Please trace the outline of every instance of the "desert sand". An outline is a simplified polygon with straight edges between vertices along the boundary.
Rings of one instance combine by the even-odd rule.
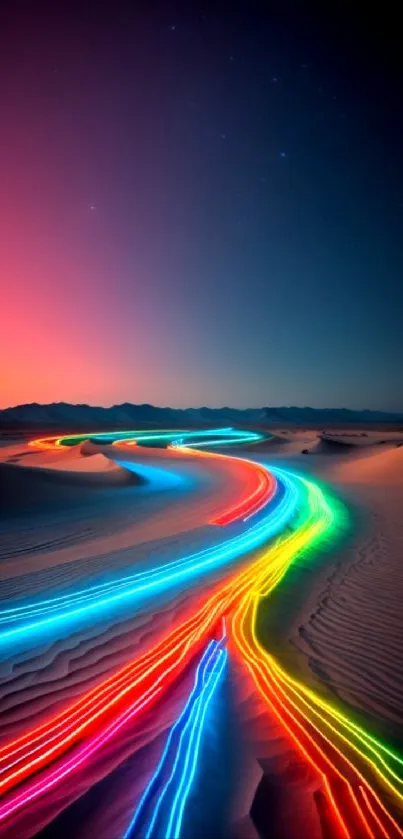
[[[313,563],[298,562],[272,597],[272,607],[261,620],[262,637],[286,668],[324,696],[346,707],[357,721],[368,723],[372,731],[397,746],[403,744],[403,610],[403,435],[396,432],[279,429],[267,443],[247,450],[248,457],[314,475],[332,488],[350,512],[340,541],[321,553]],[[71,591],[78,582],[102,581],[132,566],[134,556],[139,568],[162,562],[167,554],[207,546],[211,537],[204,523],[239,494],[236,471],[227,462],[219,472],[203,460],[192,461],[176,452],[184,485],[151,493],[147,469],[158,469],[167,453],[137,448],[131,455],[112,446],[78,446],[61,452],[35,451],[19,444],[0,448],[0,466],[4,499],[0,521],[0,593],[3,604],[21,602],[28,594]],[[203,789],[211,804],[217,836],[252,837],[274,834],[285,839],[303,836],[323,837],[316,779],[275,719],[267,717],[250,681],[234,660],[229,670],[230,688],[223,700],[219,724],[226,736],[209,758],[214,769],[227,778],[226,804],[205,776]],[[140,606],[136,613],[48,641],[0,661],[1,719],[0,735],[6,740],[41,722],[152,644],[197,602],[197,589],[188,586]],[[45,837],[65,835],[106,839],[123,835],[131,811],[158,758],[167,729],[174,722],[189,690],[191,673],[177,682],[168,701],[144,718],[141,729],[129,729],[125,742],[109,746],[87,772],[75,777],[19,821],[20,837],[32,836],[47,825]],[[201,836],[211,831],[211,819],[195,814],[194,835]],[[221,577],[219,573],[204,583],[206,592]],[[270,802],[268,817],[262,802]]]

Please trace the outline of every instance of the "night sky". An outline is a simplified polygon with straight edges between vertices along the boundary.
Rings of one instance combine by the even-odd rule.
[[[3,284],[0,320],[1,407],[27,402],[74,401],[105,405],[126,401],[171,405],[302,405],[403,410],[403,258],[402,69],[397,18],[385,20],[382,8],[355,19],[344,3],[196,2],[87,2],[21,3],[11,0],[0,7],[0,274]]]

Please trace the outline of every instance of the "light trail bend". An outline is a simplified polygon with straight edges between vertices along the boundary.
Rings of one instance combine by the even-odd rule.
[[[154,594],[186,579],[202,582],[217,567],[226,568],[227,578],[217,583],[212,594],[200,594],[197,608],[149,649],[63,709],[0,748],[0,830],[18,830],[19,818],[54,789],[58,791],[67,779],[86,772],[93,761],[99,760],[109,743],[124,738],[133,725],[140,726],[145,713],[156,710],[171,688],[191,668],[196,667],[194,687],[168,737],[161,759],[126,828],[125,837],[129,837],[146,805],[151,787],[158,803],[155,818],[145,818],[146,839],[154,838],[160,809],[170,836],[179,837],[189,789],[197,781],[198,762],[189,758],[202,744],[204,711],[210,702],[227,657],[236,656],[247,670],[269,714],[275,717],[292,744],[317,775],[330,815],[326,827],[329,837],[351,839],[403,836],[393,808],[403,801],[402,758],[305,685],[292,677],[262,644],[257,632],[258,609],[270,607],[270,596],[296,558],[330,538],[335,526],[335,508],[318,484],[293,473],[241,458],[230,458],[242,462],[242,468],[254,475],[254,487],[209,523],[218,528],[235,528],[234,534],[217,545],[151,569],[88,588],[0,611],[0,644],[33,637],[45,626],[49,630],[75,617],[82,610],[95,621],[106,605],[134,602],[143,593]],[[201,431],[115,432],[99,435],[77,435],[33,441],[32,447],[57,450],[89,439],[112,443],[117,448],[155,444],[167,446],[193,458],[228,459],[229,455],[204,449],[230,444],[257,443],[261,435],[229,429]],[[229,639],[216,640],[217,629],[226,620]],[[162,768],[170,758],[174,767],[164,782]],[[211,655],[216,663],[210,670]]]

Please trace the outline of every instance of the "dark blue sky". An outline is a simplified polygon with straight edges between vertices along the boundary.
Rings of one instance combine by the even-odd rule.
[[[21,322],[21,306],[31,313],[18,330],[3,331],[4,349],[15,362],[4,403],[61,399],[109,404],[124,400],[178,405],[225,404],[237,405],[289,404],[403,410],[402,362],[403,260],[402,82],[397,20],[383,21],[380,11],[356,19],[347,4],[208,2],[82,3],[4,4],[0,39],[3,112],[7,126],[0,161],[7,189],[1,201],[3,271],[10,279],[11,311]],[[20,348],[29,333],[29,347]]]

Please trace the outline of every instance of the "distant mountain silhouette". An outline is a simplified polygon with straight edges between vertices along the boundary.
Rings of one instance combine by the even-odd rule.
[[[367,410],[359,411],[344,409],[319,409],[308,407],[263,407],[254,409],[216,408],[203,407],[199,408],[177,409],[146,404],[137,405],[129,403],[125,403],[107,408],[91,406],[82,404],[54,403],[46,405],[32,403],[0,410],[0,429],[48,429],[54,428],[63,430],[76,429],[83,431],[101,429],[147,427],[189,427],[237,425],[267,426],[284,424],[307,425],[331,425],[357,423],[403,423],[403,414]]]

